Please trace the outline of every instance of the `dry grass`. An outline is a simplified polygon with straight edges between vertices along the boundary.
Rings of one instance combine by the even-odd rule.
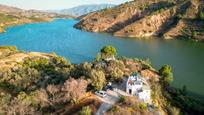
[[[87,93],[87,96],[82,99],[76,104],[72,105],[68,105],[64,107],[62,107],[64,108],[60,110],[55,113],[56,114],[64,115],[68,115],[72,114],[73,115],[77,115],[78,113],[82,108],[82,107],[87,106],[89,106],[91,109],[93,114],[96,113],[96,112],[102,103],[100,100],[91,93]]]
[[[51,58],[52,56],[48,54],[36,52],[32,52],[30,53],[15,53],[5,57],[1,59],[0,60],[0,69],[11,68],[15,66],[15,64],[19,63],[17,62],[22,62],[25,58],[30,57],[36,57],[34,56],[46,58]]]

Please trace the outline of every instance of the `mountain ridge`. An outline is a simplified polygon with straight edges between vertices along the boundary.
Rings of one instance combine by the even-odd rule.
[[[81,19],[79,23],[75,25],[76,28],[81,29],[87,31],[102,33],[110,33],[115,36],[126,37],[150,37],[154,36],[159,37],[164,37],[165,39],[182,38],[192,39],[198,41],[204,41],[204,21],[203,23],[204,16],[201,17],[200,14],[204,14],[203,10],[204,6],[204,1],[196,0],[168,0],[170,1],[162,0],[136,0],[134,1],[128,2],[115,7],[96,12],[90,14]]]
[[[110,8],[116,6],[113,4],[90,4],[86,5],[82,5],[66,9],[58,10],[51,10],[49,11],[48,9],[48,12],[53,12],[61,14],[66,14],[74,16],[80,16],[85,15],[89,13],[93,12],[107,8]]]

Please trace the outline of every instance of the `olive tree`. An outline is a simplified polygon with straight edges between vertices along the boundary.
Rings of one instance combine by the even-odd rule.
[[[99,90],[101,90],[105,84],[106,82],[106,80],[104,72],[100,70],[97,70],[93,69],[92,71],[91,69],[90,76],[90,84],[93,88],[94,86],[94,89]]]
[[[122,80],[124,73],[120,68],[116,67],[116,68],[112,70],[111,74],[111,78],[114,80],[118,81]]]

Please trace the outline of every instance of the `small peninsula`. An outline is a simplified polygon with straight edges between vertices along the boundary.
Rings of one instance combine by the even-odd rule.
[[[18,50],[13,46],[0,46],[0,65],[1,63],[0,72],[0,114],[39,114],[37,115],[46,114],[59,114],[63,115],[70,114],[77,114],[88,115],[97,113],[103,105],[102,99],[92,92],[106,88],[109,86],[111,81],[111,87],[118,90],[107,90],[107,92],[114,92],[119,91],[114,104],[106,112],[106,114],[114,115],[123,114],[121,115],[132,114],[157,114],[157,113],[165,115],[170,114],[202,114],[204,111],[204,103],[188,95],[185,87],[182,89],[178,89],[174,88],[170,85],[173,80],[173,75],[171,67],[169,65],[165,65],[158,70],[153,68],[149,60],[142,60],[135,58],[117,57],[117,50],[111,46],[104,46],[98,54],[93,62],[86,62],[79,64],[72,64],[67,60],[53,53],[51,54],[32,52],[23,52]],[[151,93],[151,104],[142,101],[134,95],[125,95],[126,91],[122,88],[123,81],[133,74],[136,75],[140,75],[140,79],[143,79],[149,85]]]
[[[51,21],[56,18],[74,18],[73,16],[65,15],[54,13],[49,13],[41,11],[35,10],[25,10],[9,6],[1,5],[0,6],[0,33],[5,32],[5,28],[12,26],[24,24],[30,23],[43,22]]]

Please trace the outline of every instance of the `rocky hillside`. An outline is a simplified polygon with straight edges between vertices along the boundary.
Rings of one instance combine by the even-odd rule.
[[[3,29],[9,26],[17,25],[21,24],[37,22],[47,21],[51,21],[52,19],[57,18],[58,18],[62,17],[67,18],[72,16],[62,15],[61,15],[54,13],[48,13],[35,10],[23,10],[18,8],[2,5],[0,5],[0,33],[6,31]]]
[[[79,23],[75,25],[76,28],[88,31],[104,33],[102,32],[110,33],[116,36],[125,37],[150,37],[155,36],[159,37],[164,36],[165,39],[179,38],[183,38],[199,40],[204,40],[204,1],[200,0],[133,0],[135,1],[125,3],[116,7],[99,11],[99,12],[92,13],[83,18]]]

